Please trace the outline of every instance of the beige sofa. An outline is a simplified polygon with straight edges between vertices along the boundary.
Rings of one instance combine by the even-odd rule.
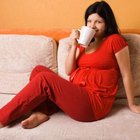
[[[0,107],[1,107],[14,97],[17,92],[28,83],[29,76],[31,71],[34,66],[39,65],[44,65],[48,67],[57,73],[64,78],[68,79],[64,71],[64,61],[70,47],[69,42],[68,34],[64,33],[63,35],[58,34],[59,38],[52,36],[53,32],[50,34],[41,34],[41,31],[37,34],[33,33],[29,33],[14,32],[10,33],[6,32],[1,32],[0,37]],[[50,120],[33,129],[23,129],[20,124],[22,118],[8,126],[0,129],[0,140],[39,140],[140,140],[140,135],[139,131],[140,127],[140,114],[136,114],[131,112],[128,107],[124,89],[121,78],[119,90],[112,112],[105,119],[94,122],[87,123],[83,122],[79,122],[72,119],[63,112],[59,112],[50,116]],[[131,33],[123,34],[124,38],[126,39],[129,45],[131,61],[132,71],[134,79],[136,91],[135,94],[136,98],[136,102],[139,103],[140,101],[139,94],[140,96],[140,72],[139,74],[140,66],[140,37],[139,33],[129,32]]]

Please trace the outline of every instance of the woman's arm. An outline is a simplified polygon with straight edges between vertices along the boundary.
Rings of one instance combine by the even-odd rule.
[[[72,71],[73,72],[76,68],[77,67],[76,64],[76,59],[78,58],[79,54],[79,50],[76,46],[78,45],[77,40],[78,37],[79,39],[79,31],[77,30],[73,30],[70,36],[71,46],[71,48],[65,62],[65,71],[67,75],[70,75]]]
[[[129,51],[128,47],[126,47],[120,51],[116,53],[116,58],[119,66],[123,81],[126,93],[127,99],[128,99],[128,103],[129,107],[131,110],[132,111],[136,113],[140,113],[140,106],[136,106],[134,100],[134,84],[131,72],[130,64],[130,60]]]

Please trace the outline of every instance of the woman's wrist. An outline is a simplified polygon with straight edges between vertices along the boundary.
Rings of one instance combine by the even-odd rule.
[[[77,45],[71,45],[71,50],[72,52],[76,52],[77,48]]]
[[[140,113],[140,105],[138,105],[132,104],[134,105],[130,105],[129,107],[132,112],[136,113]]]
[[[128,102],[129,107],[133,106],[134,105],[135,105],[134,101],[130,101],[132,102]]]

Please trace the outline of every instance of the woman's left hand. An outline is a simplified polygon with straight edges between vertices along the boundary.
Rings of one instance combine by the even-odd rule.
[[[140,105],[130,105],[130,107],[129,105],[130,109],[132,112],[140,114]]]

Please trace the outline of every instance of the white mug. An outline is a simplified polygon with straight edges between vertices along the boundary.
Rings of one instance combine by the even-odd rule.
[[[80,32],[80,36],[78,40],[78,43],[82,45],[84,46],[82,47],[87,47],[93,38],[96,32],[95,31],[95,30],[87,26],[82,26],[81,30],[79,30]]]

